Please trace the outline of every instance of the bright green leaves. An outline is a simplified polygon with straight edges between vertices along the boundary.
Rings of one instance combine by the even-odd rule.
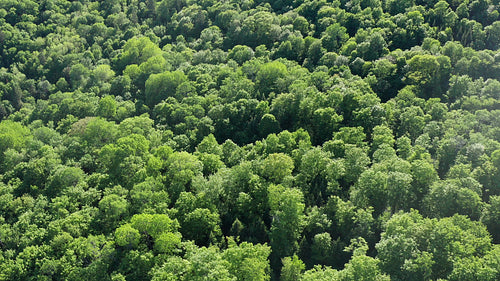
[[[178,86],[184,82],[187,81],[187,77],[180,71],[167,72],[169,71],[158,74],[152,74],[147,80],[145,86],[145,100],[146,104],[152,108],[161,101],[169,97],[177,97],[182,100],[183,96],[178,96],[176,92]]]
[[[122,247],[134,248],[138,247],[140,243],[145,242],[145,246],[152,248],[159,253],[171,253],[180,246],[181,240],[181,234],[177,231],[179,227],[177,220],[172,220],[165,214],[139,214],[133,216],[129,224],[126,224],[115,230],[115,240],[118,245]]]
[[[299,281],[301,273],[303,272],[305,268],[305,264],[301,261],[297,255],[293,255],[293,257],[286,257],[282,259],[283,266],[281,271],[280,280],[287,281]]]
[[[243,242],[238,245],[232,239],[228,239],[228,248],[223,253],[223,258],[230,262],[229,272],[237,277],[237,280],[266,281],[270,279],[269,272],[270,271],[269,264],[267,260],[271,251],[269,246],[260,244],[252,244],[247,242]]]
[[[131,226],[136,229],[140,232],[150,236],[154,238],[158,238],[163,232],[171,232],[176,231],[178,227],[178,223],[174,220],[170,219],[167,214],[140,214],[138,215],[134,215],[131,220]]]
[[[361,174],[359,180],[354,189],[352,189],[351,195],[351,199],[357,206],[364,207],[373,206],[377,214],[380,214],[385,208],[387,196],[387,175],[382,172],[376,172],[372,170],[368,170]]]
[[[182,237],[180,233],[176,232],[177,233],[171,232],[165,232],[161,234],[156,238],[155,239],[154,250],[160,253],[171,253],[181,245],[181,239]]]
[[[272,91],[277,94],[283,92],[285,89],[285,81],[284,79],[288,73],[287,67],[282,63],[274,61],[262,65],[259,70],[257,74],[256,81],[256,87],[265,99],[267,98]]]
[[[101,117],[106,118],[113,119],[116,115],[117,107],[117,103],[115,99],[111,96],[104,96],[99,102],[96,112],[97,115]]]
[[[322,44],[328,51],[333,52],[338,52],[339,50],[345,42],[349,39],[349,35],[347,34],[347,30],[343,25],[342,27],[339,23],[335,23],[331,25],[330,25],[323,34],[322,40]]]
[[[338,115],[335,109],[330,107],[325,108],[320,108],[315,110],[312,115],[313,131],[314,129],[313,138],[313,143],[321,143],[331,138],[333,132],[340,126],[340,122],[343,121],[343,117],[340,115]]]
[[[269,272],[269,265],[267,260],[270,250],[268,246],[258,244],[254,245],[244,242],[238,245],[230,238],[227,250],[221,251],[215,247],[204,247],[198,248],[192,244],[186,243],[185,248],[186,253],[183,258],[176,256],[168,257],[163,265],[155,269],[153,273],[153,281],[167,280],[200,281],[210,279],[208,280],[239,281],[266,281],[270,279]]]
[[[448,81],[451,67],[451,62],[449,57],[445,56],[417,55],[408,60],[408,65],[410,70],[407,76],[408,82],[412,84],[420,87],[420,96],[426,98],[435,96],[439,97],[439,94],[443,92],[445,85]]]
[[[393,216],[386,224],[381,240],[376,246],[382,269],[398,280],[420,280],[442,278],[446,278],[453,268],[454,264],[462,258],[476,256],[484,256],[491,248],[491,239],[485,227],[481,223],[470,221],[467,217],[457,215],[439,220],[424,218],[415,211],[409,213],[400,213]]]
[[[99,152],[99,161],[103,169],[108,171],[111,177],[119,183],[128,187],[141,178],[134,178],[134,175],[143,168],[144,162],[143,160],[149,151],[149,145],[150,143],[144,136],[136,134],[132,134],[128,136],[120,138],[116,142],[104,146]]]
[[[88,146],[98,148],[102,147],[106,144],[114,141],[118,133],[116,125],[112,122],[109,122],[101,118],[85,118],[87,119],[82,119],[77,122],[73,124],[71,132],[77,135],[81,133],[81,138],[86,142]]]
[[[355,281],[359,280],[368,281],[390,281],[391,279],[389,276],[383,273],[379,266],[380,262],[379,260],[365,255],[354,255],[350,262],[346,264],[344,269],[340,272],[340,276],[339,280],[348,281]]]
[[[444,1],[429,0],[255,1],[177,0],[39,1],[25,0],[0,0],[0,119],[0,152],[0,280],[42,279],[53,280],[267,280],[281,278],[285,280],[388,280],[388,273],[393,280],[498,280],[498,248],[492,249],[485,227],[457,214],[483,222],[497,243],[499,239],[500,156],[498,43],[499,37],[498,0]],[[429,217],[420,217],[412,208]]]
[[[134,64],[140,64],[146,61],[150,58],[161,54],[161,49],[155,44],[147,37],[141,37],[139,38],[133,38],[128,41],[123,48],[123,52],[120,57],[116,61],[116,66],[119,71],[123,71],[127,65]]]
[[[263,171],[263,175],[268,178],[275,183],[280,183],[287,176],[291,176],[292,171],[294,167],[293,159],[285,154],[281,153],[275,153],[270,155],[263,161],[263,165],[262,167]]]
[[[455,281],[464,280],[486,280],[491,281],[500,279],[500,247],[496,244],[491,251],[487,253],[484,257],[479,258],[475,256],[470,257],[466,257],[457,261],[454,265],[453,270],[449,276],[449,280]]]
[[[116,226],[128,213],[129,202],[124,198],[116,194],[111,194],[103,197],[99,202],[100,217],[100,221],[104,231],[108,232],[115,228]]]
[[[116,229],[115,234],[115,240],[117,244],[118,245],[122,247],[134,248],[138,246],[140,238],[140,234],[138,230],[134,228],[129,224],[126,224]]]
[[[300,232],[303,226],[304,212],[303,194],[299,189],[293,188],[288,188],[278,185],[271,185],[268,190],[269,194],[269,204],[271,211],[270,213],[273,219],[272,222],[270,235],[271,245],[275,262],[284,257],[292,255],[296,250],[298,246],[298,240],[300,236]]]
[[[492,235],[494,243],[500,241],[500,196],[490,196],[490,205],[487,206],[483,212],[483,217],[482,215],[481,221],[485,224]]]
[[[9,120],[0,122],[0,159],[4,158],[3,157],[3,153],[9,148],[16,149],[21,149],[28,140],[30,133],[28,129],[20,124]]]
[[[211,242],[215,242],[220,239],[221,233],[220,226],[219,228],[220,220],[219,215],[210,211],[210,210],[202,208],[198,208],[193,211],[187,214],[183,219],[182,227],[181,231],[186,239],[195,241],[197,245],[208,246]]]
[[[473,219],[479,219],[484,203],[481,201],[480,192],[462,183],[458,180],[448,180],[435,182],[430,188],[429,192],[424,198],[424,208],[430,217],[445,217],[455,214],[469,215],[468,216]]]
[[[169,186],[169,191],[172,201],[175,202],[179,196],[179,194],[183,191],[189,190],[191,183],[192,179],[196,176],[201,175],[203,170],[203,164],[199,161],[197,157],[193,155],[186,152],[175,152],[168,158],[167,165],[166,179]]]
[[[300,173],[297,177],[299,185],[304,194],[305,202],[309,205],[313,205],[322,204],[331,195],[338,190],[338,184],[337,180],[343,176],[345,171],[343,161],[339,160],[331,160],[331,154],[318,148],[313,148],[304,153],[304,154],[300,160],[300,165],[299,169]]]
[[[51,197],[57,194],[61,191],[67,188],[74,187],[84,181],[85,175],[83,171],[79,167],[75,167],[59,166],[48,179],[46,193]]]
[[[168,193],[164,185],[160,180],[150,177],[149,177],[144,181],[134,185],[130,193],[131,213],[164,213],[168,211],[170,202],[170,198]]]
[[[229,51],[228,58],[231,59],[235,60],[240,65],[254,57],[254,52],[251,47],[240,45],[235,45],[231,51]]]

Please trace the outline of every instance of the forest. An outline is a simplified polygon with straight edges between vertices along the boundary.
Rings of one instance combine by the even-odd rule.
[[[0,280],[193,281],[297,281],[500,280],[500,0],[265,0],[0,0]]]

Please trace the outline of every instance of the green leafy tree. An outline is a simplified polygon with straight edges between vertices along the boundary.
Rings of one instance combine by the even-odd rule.
[[[19,123],[7,120],[0,122],[0,160],[3,160],[3,156],[7,149],[14,149],[18,150],[24,147],[25,143],[29,140],[30,135],[30,131]]]
[[[114,61],[116,68],[119,72],[123,71],[127,65],[136,64],[138,65],[146,61],[150,58],[161,54],[161,49],[155,44],[147,37],[141,37],[129,39],[126,43],[123,48],[123,53]]]
[[[378,259],[366,256],[366,252],[368,248],[366,241],[364,239],[360,238],[361,239],[351,240],[351,245],[345,249],[353,252],[353,255],[350,261],[345,266],[343,270],[339,272],[340,280],[391,280],[390,276],[383,273],[380,267],[380,262]]]
[[[283,266],[281,270],[280,280],[292,281],[296,281],[300,280],[300,277],[302,273],[305,269],[305,264],[301,261],[297,255],[293,255],[293,257],[286,257],[282,259]]]
[[[102,225],[105,232],[109,232],[110,230],[115,229],[116,225],[127,215],[128,211],[128,206],[129,204],[126,199],[115,194],[111,194],[103,197],[99,202],[100,217],[100,221]]]
[[[259,124],[259,129],[260,135],[264,137],[272,133],[279,133],[281,130],[279,122],[276,119],[274,115],[268,113],[263,115],[261,120]]]
[[[447,180],[445,181],[436,181],[431,187],[428,194],[424,198],[424,204],[426,211],[426,213],[434,217],[445,217],[455,214],[469,215],[472,219],[478,219],[483,209],[483,202],[482,202],[479,194],[475,190],[462,185],[461,183],[455,180]]]
[[[291,176],[294,166],[293,159],[285,154],[281,153],[273,153],[268,156],[263,162],[262,167],[262,172],[265,177],[270,179],[273,183],[279,183],[284,180],[284,177]]]
[[[99,104],[97,109],[96,112],[97,115],[104,118],[108,118],[113,119],[116,115],[117,107],[117,103],[113,97],[111,96],[106,96],[99,101]]]
[[[166,178],[168,185],[168,191],[170,195],[172,202],[176,201],[180,193],[183,191],[189,190],[192,181],[194,177],[201,174],[203,169],[203,166],[196,156],[190,154],[186,152],[174,152],[168,159]]]
[[[267,63],[262,65],[257,73],[256,80],[256,86],[259,91],[263,96],[263,97],[267,97],[272,91],[277,94],[284,91],[285,83],[284,79],[288,73],[287,67],[283,64],[278,61]]]
[[[148,106],[153,107],[161,101],[169,97],[176,97],[176,93],[177,87],[187,80],[187,78],[182,71],[167,72],[162,73],[158,74],[152,74],[146,82],[145,87],[145,101]]]
[[[140,234],[138,230],[134,228],[129,224],[126,224],[116,229],[115,234],[115,240],[118,246],[125,247],[134,248],[138,246],[140,239]]]
[[[219,226],[220,222],[219,214],[213,213],[207,209],[198,208],[193,211],[187,214],[186,215],[181,226],[181,232],[186,239],[194,240],[196,244],[202,246],[206,246],[210,244],[210,242],[214,242],[220,239],[221,231]]]
[[[230,265],[228,269],[230,273],[236,276],[237,280],[262,281],[270,280],[270,269],[268,259],[270,252],[270,246],[259,244],[252,244],[247,242],[243,242],[237,245],[233,238],[228,238],[228,247],[222,254],[225,260],[229,261]]]
[[[452,271],[454,265],[465,257],[480,257],[486,254],[491,248],[491,239],[484,226],[480,223],[471,221],[466,217],[457,215],[439,220],[424,218],[414,210],[410,213],[400,213],[393,216],[386,225],[380,241],[376,246],[382,269],[398,280],[421,280],[439,278],[447,278]]]
[[[297,250],[299,237],[303,224],[303,213],[304,209],[303,196],[299,189],[292,188],[288,188],[278,185],[271,185],[269,188],[269,203],[271,211],[270,213],[273,218],[270,233],[272,256],[275,262],[286,256],[293,254]]]
[[[243,45],[236,45],[229,51],[228,56],[229,59],[233,59],[235,61],[240,65],[254,57],[254,51],[250,47]]]

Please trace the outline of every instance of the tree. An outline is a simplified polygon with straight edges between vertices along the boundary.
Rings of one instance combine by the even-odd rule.
[[[393,15],[400,13],[404,13],[405,11],[405,9],[412,7],[414,4],[414,0],[390,0],[385,3],[386,7],[387,10]]]
[[[455,180],[448,180],[444,181],[436,181],[431,187],[428,194],[424,198],[424,204],[426,211],[425,213],[433,217],[445,217],[455,214],[469,215],[472,219],[479,219],[483,206],[480,196],[476,191],[465,186],[461,186],[460,182]]]
[[[152,108],[161,101],[169,97],[176,97],[180,99],[183,97],[177,97],[176,92],[177,87],[188,80],[182,71],[167,72],[169,71],[158,74],[152,74],[147,80],[145,86],[145,103]]]
[[[161,49],[155,44],[147,37],[141,37],[129,39],[123,47],[123,51],[119,57],[114,61],[116,68],[120,73],[124,70],[127,65],[136,64],[138,65],[146,61],[150,58],[161,54]]]
[[[174,152],[168,159],[166,178],[168,185],[168,191],[170,195],[172,202],[176,201],[182,191],[189,190],[192,179],[197,175],[201,175],[203,167],[202,163],[198,159],[197,157],[186,152]]]
[[[259,124],[259,131],[261,136],[264,137],[272,133],[279,133],[281,130],[279,122],[278,122],[274,116],[274,115],[267,113],[263,115],[261,120]]]
[[[500,149],[500,0],[307,0],[245,0],[241,1],[193,0],[108,0],[104,1],[26,0],[0,0],[0,280],[200,280],[325,280],[500,280],[499,243]]]
[[[256,86],[259,91],[264,98],[267,98],[270,93],[273,92],[276,94],[278,94],[284,91],[284,79],[288,74],[287,67],[283,64],[278,61],[267,63],[262,65],[257,73],[256,80]]]
[[[117,108],[117,103],[115,99],[111,96],[105,96],[99,101],[99,105],[96,111],[96,114],[101,117],[111,119],[115,117]]]
[[[48,179],[46,193],[49,197],[53,197],[68,188],[77,186],[78,184],[82,183],[85,177],[84,173],[79,167],[73,167],[61,166],[56,168],[56,169]]]
[[[490,196],[490,204],[486,206],[487,207],[483,210],[483,214],[481,220],[487,227],[492,236],[495,243],[500,241],[500,236],[499,232],[500,228],[499,220],[500,214],[500,196]]]
[[[339,277],[338,271],[329,267],[322,267],[318,265],[317,265],[312,268],[312,269],[305,271],[301,277],[301,280],[314,280],[323,281],[340,280]]]
[[[360,175],[358,180],[355,186],[351,191],[351,199],[354,204],[360,207],[367,207],[371,206],[374,208],[375,214],[380,214],[384,211],[387,206],[388,187],[387,183],[388,179],[388,175],[386,173],[379,171],[375,171],[371,169],[365,171]]]
[[[204,246],[208,246],[209,244],[219,240],[220,239],[221,231],[219,226],[220,222],[219,214],[210,212],[210,210],[202,208],[196,208],[195,210],[187,214],[183,221],[181,225],[181,232],[186,239],[194,240],[197,245]]]
[[[138,246],[140,238],[140,234],[138,230],[134,228],[129,224],[126,224],[116,229],[115,234],[115,240],[117,244],[118,245],[122,247],[134,248]]]
[[[495,50],[499,48],[500,44],[500,21],[497,21],[492,24],[486,27],[485,28],[487,38],[486,41],[486,47],[492,50]]]
[[[116,227],[119,223],[126,215],[128,211],[128,206],[129,204],[126,199],[115,194],[111,194],[103,197],[99,202],[100,218],[100,222],[103,227],[104,232],[109,232]]]
[[[313,130],[312,135],[314,143],[320,144],[327,140],[331,138],[334,131],[339,127],[339,123],[343,120],[342,116],[337,114],[336,110],[330,107],[325,108],[320,108],[314,111],[312,115]]]
[[[235,45],[228,54],[228,59],[232,59],[236,61],[237,63],[241,65],[245,62],[248,61],[254,57],[254,51],[250,47],[243,45]]]
[[[108,91],[110,86],[109,82],[114,78],[115,74],[115,73],[111,68],[109,65],[104,64],[97,66],[92,72],[91,78],[93,79],[92,84],[95,85],[99,86],[100,88],[104,90],[108,89]]]
[[[429,55],[416,55],[409,60],[408,63],[410,70],[407,76],[408,81],[421,87],[422,97],[430,97],[435,96],[440,97],[446,86],[449,76],[451,65],[450,57],[442,56],[437,57]]]
[[[215,280],[232,281],[237,279],[229,272],[230,262],[224,259],[218,248],[213,246],[206,248],[204,247],[200,248],[191,246],[193,245],[188,245],[186,250],[187,250],[185,257],[188,263],[184,263],[184,268],[174,268],[180,271],[174,271],[176,275],[179,273],[185,272],[184,274],[173,280],[189,280],[200,281],[204,280],[209,276]],[[170,267],[166,263],[164,267]]]
[[[270,235],[272,254],[272,258],[271,263],[277,263],[281,258],[292,255],[298,247],[298,241],[303,222],[303,213],[305,205],[304,206],[302,192],[295,188],[288,188],[278,185],[271,185],[269,188],[269,197],[270,213],[273,218],[271,226]]]
[[[347,33],[346,34],[347,29],[339,24],[340,23],[335,23],[331,25],[330,25],[323,34],[322,40],[322,44],[324,48],[331,52],[338,52],[343,44],[346,42],[349,37]]]
[[[340,161],[334,161],[329,158],[330,154],[318,148],[313,148],[304,153],[300,160],[299,173],[296,180],[300,183],[302,191],[304,194],[307,205],[317,205],[327,200],[328,196],[334,193],[338,187],[337,179],[344,175],[344,167]]]
[[[310,37],[306,37],[306,39],[304,40],[311,39],[310,41],[312,41],[306,49],[307,50],[306,54],[306,58],[304,61],[304,66],[310,69],[312,69],[313,65],[316,65],[320,60],[326,52],[322,45],[322,41],[320,40],[314,39]],[[338,41],[334,41],[332,42],[336,42]]]
[[[395,142],[393,134],[393,132],[389,127],[382,125],[377,125],[379,126],[374,127],[372,135],[372,142],[371,149],[374,153],[380,145],[385,144],[390,145],[388,146],[393,147]]]
[[[438,176],[434,166],[430,163],[424,160],[416,160],[411,163],[412,189],[415,196],[413,206],[418,209],[421,205],[421,201],[428,192],[433,183],[438,180]]]
[[[153,178],[149,177],[143,182],[134,185],[130,193],[130,207],[131,213],[165,213],[169,208],[170,202],[170,198],[168,193],[165,189],[164,184],[158,179]]]
[[[491,238],[483,225],[478,222],[474,222],[463,216],[456,215],[438,220],[434,219],[423,218],[416,210],[409,213],[399,213],[394,215],[386,224],[380,241],[376,246],[378,253],[377,257],[381,262],[381,268],[391,276],[400,280],[420,280],[442,278],[447,278],[461,258],[470,257],[483,257],[491,248]]]
[[[301,261],[297,255],[293,255],[293,257],[286,257],[282,259],[282,262],[283,266],[281,270],[280,280],[289,281],[299,281],[301,275],[305,268],[305,264]]]
[[[152,275],[153,275],[151,280],[156,281],[161,281],[166,280],[170,281],[177,280],[187,280],[187,277],[186,277],[191,269],[191,265],[189,261],[182,258],[178,256],[169,256],[162,265],[155,269]]]
[[[222,254],[223,258],[229,262],[230,264],[228,268],[229,272],[235,276],[238,280],[261,281],[270,280],[269,270],[270,272],[268,257],[271,251],[269,246],[260,244],[253,244],[246,242],[242,242],[241,244],[237,245],[233,238],[228,238],[228,247]]]
[[[254,48],[262,44],[269,47],[276,41],[279,39],[279,35],[281,31],[281,27],[279,25],[279,18],[267,11],[257,11],[256,13],[248,16],[241,20],[240,30],[236,30],[235,35],[229,33],[230,38],[232,38],[234,43],[239,44],[243,44],[248,46]]]
[[[356,181],[361,174],[367,167],[370,163],[370,160],[366,153],[363,149],[357,147],[347,146],[345,150],[345,161],[344,165],[346,169],[343,178],[347,183],[352,183]]]
[[[327,232],[323,232],[325,233],[316,234],[313,239],[313,244],[312,242],[311,248],[312,256],[311,254],[312,263],[315,264],[329,265],[329,266],[333,265],[333,261],[334,249],[333,241],[331,235]]]
[[[131,226],[136,229],[142,234],[152,236],[150,237],[156,238],[160,236],[164,232],[174,232],[179,228],[177,221],[171,219],[165,214],[135,214],[131,219]]]
[[[499,247],[496,246],[482,258],[474,257],[467,257],[460,260],[456,263],[454,268],[450,275],[449,280],[493,280],[497,279],[500,275],[498,268]]]
[[[107,121],[101,118],[90,118],[86,120],[81,120],[78,122],[73,124],[71,131],[71,133],[77,134],[81,133],[81,137],[86,143],[88,147],[100,148],[106,144],[114,141],[117,135],[117,130],[116,125],[112,122]],[[83,132],[79,131],[83,128]],[[86,123],[82,121],[86,121]],[[82,126],[82,128],[79,127]]]
[[[291,158],[285,154],[281,153],[273,153],[268,156],[263,162],[262,167],[263,175],[270,180],[275,183],[279,183],[284,180],[284,178],[291,175],[294,168],[294,164],[292,158]]]
[[[0,122],[0,161],[2,161],[4,153],[10,148],[18,150],[24,147],[25,143],[29,140],[30,136],[30,131],[19,123],[8,120]]]
[[[383,273],[380,267],[380,262],[379,260],[365,255],[368,248],[365,241],[361,239],[364,244],[353,250],[353,256],[350,261],[346,264],[344,269],[339,272],[340,278],[338,279],[347,281],[352,280],[372,280],[374,281],[391,280],[390,276]],[[351,243],[351,245],[347,248],[352,248],[355,243]]]

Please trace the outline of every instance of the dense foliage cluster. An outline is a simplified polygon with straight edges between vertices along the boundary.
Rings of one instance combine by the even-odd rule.
[[[339,280],[500,280],[500,4],[498,0],[240,0],[100,0],[0,0],[0,280]]]

